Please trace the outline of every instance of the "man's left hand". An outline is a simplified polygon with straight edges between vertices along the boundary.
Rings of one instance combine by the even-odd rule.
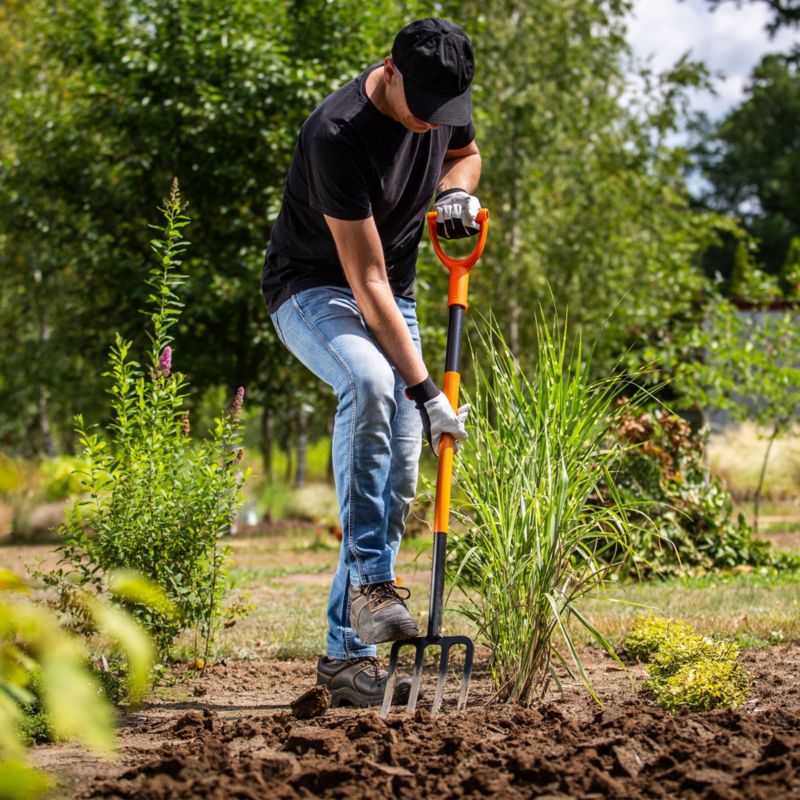
[[[437,234],[440,238],[449,239],[467,238],[478,233],[480,229],[476,219],[481,207],[478,198],[459,188],[454,188],[440,193],[435,200],[434,207],[437,212]]]

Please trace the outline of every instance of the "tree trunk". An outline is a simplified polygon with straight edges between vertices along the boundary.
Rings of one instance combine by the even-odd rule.
[[[294,428],[292,419],[287,419],[284,423],[281,438],[281,445],[285,452],[286,456],[286,464],[284,476],[284,483],[291,484],[294,472],[293,465],[293,438]]]
[[[304,486],[306,482],[307,462],[308,434],[308,413],[305,406],[301,404],[298,409],[297,416],[297,434],[296,439],[297,461],[297,465],[294,484],[296,488],[300,488]]]
[[[45,387],[39,386],[39,393],[38,416],[38,425],[42,440],[44,450],[48,457],[53,458],[57,456],[57,451],[52,437],[47,404],[48,394]]]
[[[759,528],[759,519],[761,495],[762,491],[769,458],[773,444],[780,432],[780,427],[776,425],[769,439],[762,464],[759,481],[754,498],[754,522],[753,526],[755,534],[758,534]]]
[[[273,477],[273,462],[272,455],[274,439],[273,418],[273,413],[271,409],[265,405],[262,412],[261,425],[261,448],[263,463],[263,474],[267,481],[271,482]]]
[[[48,392],[46,387],[41,383],[39,384],[38,399],[37,423],[42,440],[43,449],[47,456],[53,458],[57,453],[52,436],[48,410]],[[45,360],[47,347],[50,337],[50,330],[48,318],[47,305],[43,303],[39,327],[39,355],[42,362]],[[43,272],[39,269],[34,267],[33,274],[34,281],[40,291],[43,284]]]

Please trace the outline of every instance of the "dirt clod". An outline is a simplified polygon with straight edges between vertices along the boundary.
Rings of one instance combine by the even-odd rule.
[[[291,704],[291,711],[294,717],[301,719],[310,719],[324,715],[330,706],[331,700],[331,695],[329,689],[325,686],[316,686],[297,697]]]

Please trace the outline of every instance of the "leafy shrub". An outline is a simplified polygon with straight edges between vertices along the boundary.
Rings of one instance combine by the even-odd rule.
[[[80,459],[73,456],[59,456],[54,458],[43,461],[39,467],[42,477],[42,487],[44,499],[48,501],[54,501],[66,499],[79,493],[82,489],[82,482],[80,473],[86,469],[86,464]]]
[[[112,570],[133,569],[156,582],[174,603],[178,614],[166,616],[151,606],[128,602],[134,614],[152,634],[163,653],[182,630],[195,630],[195,641],[205,641],[206,654],[219,624],[228,584],[227,562],[229,550],[221,542],[242,499],[241,486],[244,476],[235,468],[242,456],[239,419],[245,390],[239,388],[230,412],[219,417],[209,438],[194,445],[189,436],[189,417],[182,405],[188,385],[183,375],[173,369],[170,329],[177,322],[182,306],[175,292],[186,278],[176,272],[186,245],[181,232],[187,223],[176,184],[162,211],[165,221],[160,238],[151,242],[159,260],[149,275],[151,319],[149,363],[144,367],[130,358],[131,343],[118,336],[110,354],[112,420],[108,427],[108,439],[88,430],[80,416],[76,420],[87,468],[83,475],[87,499],[75,503],[66,522],[61,527],[63,564],[49,579],[69,591],[69,577],[76,576],[80,584],[102,592]]]
[[[636,620],[624,641],[623,648],[627,656],[646,662],[649,675],[643,686],[652,693],[656,703],[671,713],[686,711],[706,711],[718,708],[731,708],[740,705],[746,698],[750,678],[738,664],[739,649],[736,644],[701,636],[686,622],[643,614]]]
[[[703,459],[706,435],[694,433],[685,421],[667,411],[645,412],[622,400],[623,413],[613,432],[613,441],[622,444],[613,470],[616,489],[633,504],[637,504],[636,514],[644,523],[637,527],[632,559],[626,565],[645,577],[652,575],[669,576],[690,572],[733,567],[743,564],[758,566],[778,564],[780,560],[767,542],[755,539],[752,530],[741,514],[734,518],[731,499],[718,479],[708,474]],[[608,497],[608,490],[603,490],[602,497]]]
[[[457,484],[464,496],[457,504],[461,529],[453,532],[453,567],[455,580],[467,596],[461,611],[477,625],[480,637],[491,647],[491,669],[500,699],[527,703],[552,680],[559,681],[553,663],[563,665],[591,689],[568,628],[570,618],[583,625],[595,641],[612,653],[608,643],[575,606],[582,596],[598,589],[629,548],[628,510],[615,490],[609,468],[617,455],[606,445],[618,412],[612,402],[618,388],[614,381],[592,382],[579,345],[571,352],[564,338],[553,339],[543,321],[538,327],[538,365],[529,378],[524,374],[495,327],[480,335],[474,356],[475,390],[468,395],[472,405],[470,439],[457,462]],[[611,499],[604,505],[589,502],[603,480]],[[566,656],[557,649],[559,641],[566,647]]]
[[[749,680],[735,660],[723,660],[703,658],[682,665],[666,679],[652,679],[648,686],[655,692],[658,704],[671,713],[678,713],[684,711],[708,711],[716,709],[737,707],[746,700]]]
[[[27,689],[31,697],[30,702],[22,705],[22,715],[19,721],[20,732],[23,743],[28,746],[36,744],[48,743],[54,740],[54,736],[43,701],[42,689],[38,671],[30,673]]]

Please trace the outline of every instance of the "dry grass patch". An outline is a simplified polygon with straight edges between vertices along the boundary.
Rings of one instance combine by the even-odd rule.
[[[738,502],[752,500],[756,490],[767,444],[768,433],[750,422],[737,426],[731,426],[721,433],[712,435],[709,440],[708,452],[710,466],[713,472],[721,477],[729,491]],[[772,448],[766,472],[763,493],[765,499],[778,500],[788,500],[800,498],[800,434],[795,434],[777,439]]]

